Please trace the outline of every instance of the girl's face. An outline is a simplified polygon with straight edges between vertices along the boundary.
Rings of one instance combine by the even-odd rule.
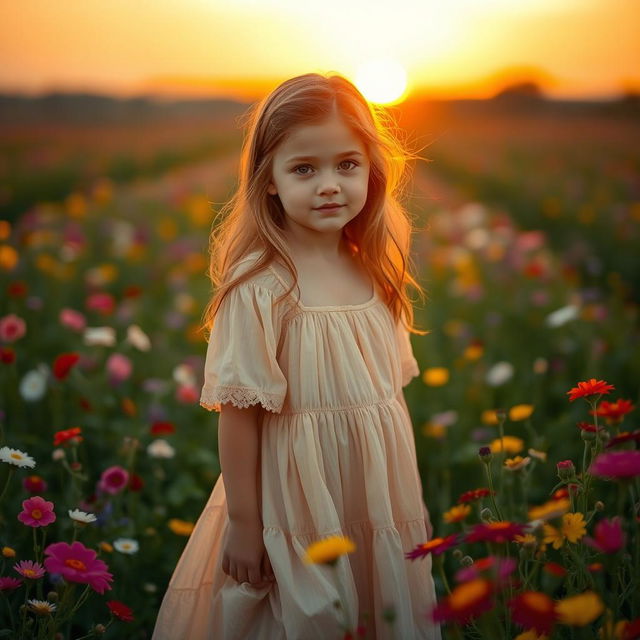
[[[315,125],[305,125],[294,128],[275,150],[273,159],[272,180],[268,187],[268,194],[278,195],[284,208],[286,229],[302,244],[327,243],[327,248],[340,241],[343,227],[360,213],[367,199],[369,171],[369,160],[364,145],[336,113],[322,123]],[[337,203],[340,208],[325,210],[319,208],[329,203]]]

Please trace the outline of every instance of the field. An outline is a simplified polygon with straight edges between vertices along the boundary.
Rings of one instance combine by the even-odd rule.
[[[555,638],[615,637],[602,625],[640,617],[640,556],[637,410],[640,374],[640,168],[638,119],[623,112],[565,110],[531,104],[527,109],[417,104],[398,112],[399,123],[421,150],[404,198],[415,220],[412,259],[427,297],[414,295],[417,326],[431,333],[411,338],[421,374],[404,389],[415,430],[419,466],[435,535],[452,548],[432,549],[437,592],[445,603],[468,601],[455,574],[473,558],[516,558],[520,564],[514,574],[526,588],[567,604],[549,636]],[[211,289],[206,276],[208,235],[214,214],[233,191],[240,140],[237,114],[101,123],[44,122],[0,125],[0,287],[0,445],[21,452],[0,466],[1,628],[24,628],[24,637],[50,638],[56,623],[64,638],[91,637],[96,624],[109,625],[104,638],[149,638],[159,603],[175,563],[220,471],[215,416],[198,406],[206,344],[198,328]],[[70,581],[22,576],[12,567],[20,560],[42,561],[48,544],[76,540],[96,551],[113,575],[112,589],[104,592]],[[513,583],[480,599],[466,626],[449,610],[443,611],[447,638],[513,638],[526,629],[524,610],[507,606],[519,586]],[[458,539],[483,525],[495,532],[496,522],[525,523],[541,518],[540,537]],[[25,501],[36,495],[52,503],[56,519],[44,527],[17,520]],[[624,451],[632,470],[617,480],[590,467],[596,457]],[[38,616],[19,606],[29,598],[45,599],[50,592],[58,612]],[[592,378],[614,386],[570,402],[567,392]],[[586,594],[593,599],[575,606],[598,615],[577,622],[569,598]],[[624,536],[616,549],[604,548],[604,522]],[[98,515],[96,522],[82,525],[66,514],[75,508]],[[497,583],[494,573],[474,575],[478,588]],[[112,603],[113,599],[132,609],[133,621]],[[548,516],[533,516],[532,507],[546,507]],[[579,513],[584,517],[584,531],[574,522]],[[550,500],[561,510],[549,516]]]

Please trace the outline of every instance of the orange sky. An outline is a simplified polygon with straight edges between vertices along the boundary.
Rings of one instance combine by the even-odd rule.
[[[316,3],[297,0],[155,0],[148,2],[84,0],[24,0],[3,3],[0,22],[0,90],[39,93],[53,89],[92,91],[129,96],[152,92],[169,95],[218,95],[254,99],[287,77],[312,71],[339,71],[352,78],[359,65],[382,55],[396,60],[407,69],[411,90],[439,97],[489,97],[511,79],[538,79],[551,97],[610,97],[626,89],[640,90],[640,8],[639,0],[393,0],[325,0]]]

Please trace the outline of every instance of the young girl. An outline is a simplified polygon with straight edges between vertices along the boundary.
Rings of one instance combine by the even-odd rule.
[[[352,630],[362,625],[367,639],[441,639],[440,629],[429,617],[436,600],[430,558],[409,561],[404,554],[432,536],[418,472],[413,431],[402,389],[419,372],[408,334],[414,316],[404,285],[419,286],[406,270],[412,224],[397,198],[407,155],[383,122],[383,110],[370,106],[353,84],[340,75],[305,74],[282,83],[251,111],[240,167],[239,188],[228,206],[229,213],[212,234],[210,276],[217,291],[207,307],[205,326],[210,329],[200,405],[220,412],[218,427],[221,474],[181,556],[163,600],[154,631],[153,640],[340,640],[344,613]],[[305,563],[306,548],[314,542],[333,535],[350,537],[356,548],[332,566]]]

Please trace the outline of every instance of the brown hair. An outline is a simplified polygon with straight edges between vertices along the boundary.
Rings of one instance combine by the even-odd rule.
[[[203,329],[212,330],[215,315],[224,296],[233,288],[265,268],[275,259],[279,259],[293,276],[293,285],[278,301],[290,293],[297,285],[297,273],[283,234],[283,211],[279,198],[269,197],[267,189],[272,177],[273,152],[292,127],[324,122],[335,110],[361,139],[369,155],[370,165],[367,199],[361,212],[343,228],[345,241],[381,289],[384,299],[396,322],[403,316],[403,323],[412,332],[421,335],[429,333],[413,328],[413,308],[405,290],[407,283],[415,287],[422,297],[425,292],[410,273],[410,248],[412,225],[408,212],[398,201],[406,183],[407,160],[418,157],[408,151],[394,134],[394,124],[389,113],[380,106],[370,104],[352,83],[338,73],[324,75],[311,73],[291,78],[281,84],[262,100],[252,106],[246,114],[246,127],[240,162],[238,187],[231,199],[223,206],[214,220],[209,242],[210,264],[208,272],[215,293],[205,309]],[[230,272],[243,257],[257,249],[262,250],[261,256],[251,268],[232,280],[228,280]]]

